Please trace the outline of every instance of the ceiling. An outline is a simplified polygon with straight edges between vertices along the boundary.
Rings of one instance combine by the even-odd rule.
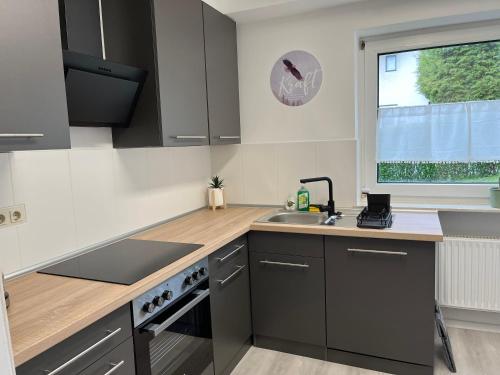
[[[247,22],[302,13],[318,9],[336,6],[342,4],[358,2],[364,0],[203,0],[208,4],[220,11],[230,16],[238,22]]]

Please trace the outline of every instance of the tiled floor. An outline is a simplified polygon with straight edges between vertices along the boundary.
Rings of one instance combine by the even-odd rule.
[[[351,367],[314,359],[252,347],[231,375],[379,375],[385,373]],[[500,333],[496,333],[455,328],[448,329],[451,338],[457,367],[457,375],[500,375]],[[437,342],[436,349],[435,369],[434,374],[439,375],[450,374],[443,361],[440,342]]]

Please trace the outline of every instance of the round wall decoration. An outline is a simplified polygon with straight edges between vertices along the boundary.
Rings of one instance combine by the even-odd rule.
[[[305,51],[296,50],[287,53],[279,58],[275,64],[271,72],[270,83],[273,93],[278,100],[282,103],[289,106],[300,106],[305,104],[311,100],[318,92],[321,86],[323,77],[322,73],[322,69],[317,59],[311,54]]]

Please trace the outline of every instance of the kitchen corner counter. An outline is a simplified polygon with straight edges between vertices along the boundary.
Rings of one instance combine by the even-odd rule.
[[[235,207],[224,210],[201,210],[137,234],[131,238],[143,240],[165,241],[203,244],[203,247],[166,267],[129,286],[73,278],[33,273],[8,281],[6,286],[11,296],[11,304],[8,313],[14,356],[16,366],[20,365],[76,333],[201,259],[207,256],[250,230],[304,233],[344,236],[418,240],[423,241],[441,241],[443,237],[437,212],[397,212],[393,228],[386,230],[377,230],[320,226],[305,226],[281,224],[253,223],[259,218],[273,211],[273,208],[243,207]]]

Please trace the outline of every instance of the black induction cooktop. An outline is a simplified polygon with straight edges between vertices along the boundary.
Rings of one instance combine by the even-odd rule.
[[[38,271],[40,273],[78,278],[126,285],[130,285],[176,261],[203,246],[199,244],[193,244],[126,239],[61,262]]]

